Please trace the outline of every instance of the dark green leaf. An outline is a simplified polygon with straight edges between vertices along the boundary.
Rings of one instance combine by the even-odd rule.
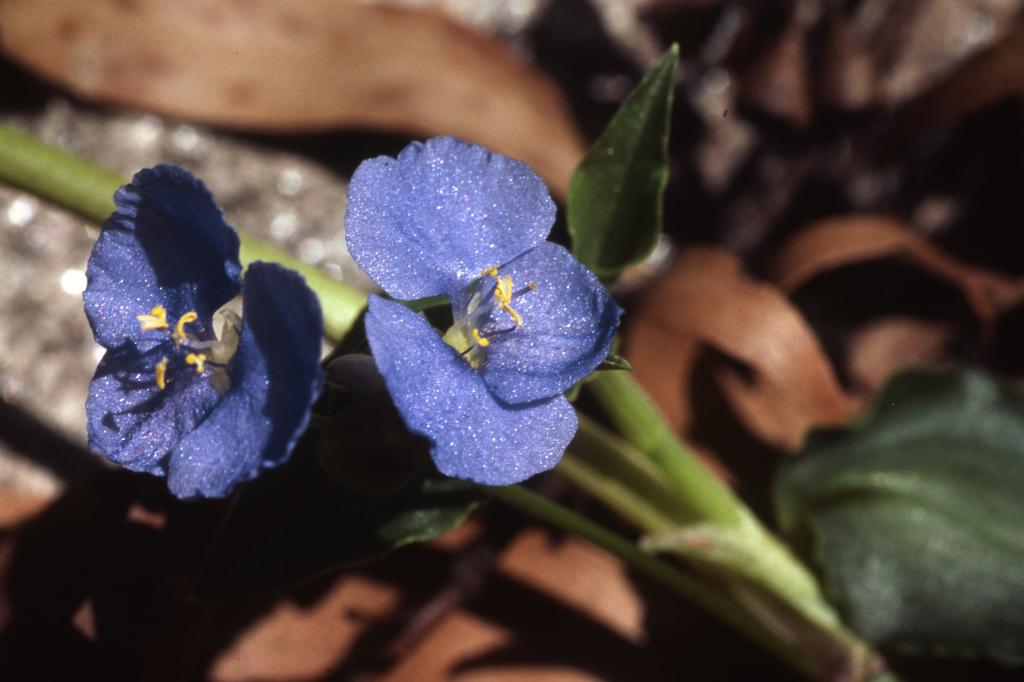
[[[316,444],[316,433],[306,437],[287,465],[271,471],[246,486],[236,497],[230,514],[200,574],[194,593],[200,599],[228,598],[277,589],[335,568],[374,559],[394,548],[411,542],[431,540],[460,525],[485,495],[473,484],[435,474],[421,475],[392,495],[357,492],[338,485],[321,470],[312,451]]]
[[[938,372],[919,370],[898,375],[881,391],[869,412],[848,427],[812,432],[800,457],[783,467],[775,492],[780,525],[786,534],[803,541],[824,570],[827,587],[857,631],[873,642],[903,650],[929,653],[986,654],[1007,662],[1024,660],[1024,393],[975,370],[957,369]]]
[[[662,230],[663,195],[668,176],[668,142],[671,109],[679,51],[675,44],[646,75],[622,105],[607,129],[577,169],[570,183],[567,206],[568,229],[572,239],[574,256],[605,280],[612,279],[626,266],[642,261],[653,249]]]
[[[595,371],[616,370],[634,371],[631,365],[626,359],[612,351],[608,355],[596,369]]]

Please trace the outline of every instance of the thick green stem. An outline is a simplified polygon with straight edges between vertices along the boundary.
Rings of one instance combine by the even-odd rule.
[[[679,498],[665,473],[645,455],[624,440],[581,413],[578,431],[556,470],[614,510],[644,532],[653,534],[670,533],[679,527],[699,520]]]
[[[599,373],[585,385],[598,401],[615,427],[627,441],[650,457],[668,476],[670,483],[676,491],[681,505],[686,505],[696,519],[728,526],[738,526],[743,516],[744,505],[674,434],[660,410],[630,372],[622,371],[607,371]]]
[[[815,663],[801,652],[783,642],[774,635],[760,626],[740,607],[707,586],[670,565],[639,549],[632,542],[565,508],[521,486],[483,487],[493,495],[559,528],[572,533],[621,558],[628,564],[730,624],[737,630],[781,658],[810,679],[822,679],[822,673]]]
[[[100,225],[114,211],[113,194],[127,180],[119,175],[87,160],[75,156],[6,125],[0,124],[0,181],[38,196]],[[328,339],[336,342],[349,329],[366,304],[366,293],[338,282],[319,270],[253,237],[240,233],[240,260],[246,265],[255,260],[278,262],[301,273],[320,299],[324,314],[325,332]]]
[[[823,597],[816,579],[779,539],[769,532],[734,494],[716,478],[676,437],[658,408],[630,373],[622,371],[601,372],[586,385],[625,438],[626,442],[585,418],[559,470],[576,484],[645,532],[641,550],[673,553],[693,563],[698,571],[729,586],[731,596],[779,642],[800,642],[801,652],[831,674],[837,670],[856,671],[868,669],[878,660],[872,649],[845,628],[834,609]]]

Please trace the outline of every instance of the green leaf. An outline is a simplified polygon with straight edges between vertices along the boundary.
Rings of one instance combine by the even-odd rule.
[[[613,351],[610,351],[608,355],[594,371],[619,370],[633,371],[631,364],[624,358]]]
[[[914,370],[899,375],[881,390],[869,412],[847,427],[812,432],[800,457],[783,467],[775,490],[778,518],[783,531],[804,544],[824,570],[826,587],[857,631],[872,642],[910,652],[971,655],[985,654],[1004,661],[1024,661],[1024,395],[1016,388],[975,370],[962,368],[943,371]]]
[[[336,484],[318,465],[312,451],[317,441],[315,432],[307,435],[288,464],[268,472],[245,487],[236,497],[229,516],[201,572],[193,593],[199,599],[217,599],[237,597],[281,588],[339,567],[372,560],[399,546],[413,542],[431,540],[460,525],[485,495],[476,485],[436,474],[420,475],[395,494],[357,492]]]
[[[597,372],[613,370],[619,370],[634,371],[630,363],[625,359],[612,350],[601,363],[591,374],[577,382],[564,393],[569,402],[573,403],[578,399],[580,391],[583,385],[593,380],[596,376]],[[613,347],[617,347],[617,343]]]
[[[607,129],[582,162],[571,179],[567,203],[567,219],[575,256],[604,280],[611,280],[624,268],[645,259],[654,248],[662,228],[663,196],[668,177],[668,142],[671,109],[679,51],[674,44],[659,62],[649,71],[622,105]]]

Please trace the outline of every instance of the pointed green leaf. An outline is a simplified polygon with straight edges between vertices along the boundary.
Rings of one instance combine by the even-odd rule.
[[[633,371],[631,364],[623,357],[612,351],[608,355],[594,371],[619,370]]]
[[[800,457],[783,467],[775,490],[778,519],[784,532],[805,544],[824,570],[826,586],[855,630],[874,643],[903,650],[929,653],[986,654],[1005,661],[1024,661],[1024,395],[1015,387],[974,370],[961,368],[942,372],[918,370],[900,374],[881,390],[869,412],[846,428],[817,431],[810,436]]]
[[[654,248],[662,228],[663,196],[668,177],[668,142],[671,109],[679,51],[675,44],[646,75],[622,105],[607,129],[577,169],[570,183],[567,205],[567,219],[575,256],[604,280],[613,279],[626,266],[643,261]]]
[[[236,497],[229,516],[199,576],[193,595],[201,599],[231,598],[281,588],[341,566],[368,561],[406,543],[431,540],[460,525],[485,495],[478,487],[470,483],[433,474],[421,475],[396,493],[384,494],[358,492],[336,484],[318,465],[312,450],[316,444],[316,433],[307,436],[288,464],[268,472],[248,485]]]

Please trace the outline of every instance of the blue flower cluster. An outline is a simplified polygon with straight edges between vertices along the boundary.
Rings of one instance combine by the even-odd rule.
[[[545,241],[555,219],[555,207],[543,182],[524,164],[450,137],[408,145],[397,158],[379,157],[360,164],[349,185],[346,225],[348,248],[359,266],[394,299],[414,299],[443,295],[450,299],[455,324],[441,337],[424,318],[399,303],[371,295],[365,326],[371,349],[396,406],[410,431],[430,439],[433,458],[441,473],[490,485],[513,484],[556,465],[576,431],[577,416],[562,393],[592,372],[608,354],[622,313],[595,276],[562,247]]]
[[[309,421],[311,406],[324,384],[319,362],[324,323],[317,299],[299,274],[273,263],[252,262],[242,280],[238,234],[224,222],[219,208],[203,183],[181,168],[163,165],[141,171],[114,195],[116,211],[106,222],[89,260],[85,308],[97,342],[107,349],[91,384],[86,408],[90,449],[131,470],[167,476],[170,491],[181,498],[221,497],[265,468],[284,462]],[[213,315],[242,290],[243,318],[226,310],[220,337],[214,334]]]

